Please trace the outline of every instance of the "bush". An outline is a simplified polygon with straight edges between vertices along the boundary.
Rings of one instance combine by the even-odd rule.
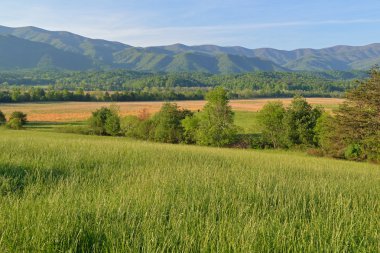
[[[6,123],[6,119],[4,114],[1,110],[0,113],[0,125],[2,125]]]
[[[124,135],[128,137],[132,137],[136,138],[138,137],[136,133],[138,132],[136,131],[139,127],[139,124],[141,124],[142,120],[136,116],[134,116],[130,115],[132,116],[127,116],[122,119],[121,122],[121,131],[123,134]]]
[[[92,117],[89,120],[89,124],[90,128],[94,134],[99,135],[110,135],[114,136],[119,134],[120,132],[120,119],[118,115],[117,110],[116,108],[111,106],[111,108],[109,108],[103,107],[92,113]]]
[[[119,134],[121,129],[120,126],[120,119],[118,115],[116,114],[112,114],[107,117],[104,128],[105,128],[105,131],[108,135],[115,136]]]
[[[22,112],[18,111],[16,111],[12,113],[9,119],[10,120],[15,119],[19,119],[21,124],[24,125],[27,121],[27,115]]]
[[[7,121],[6,127],[10,128],[11,129],[19,130],[23,128],[23,127],[27,121],[27,115],[22,112],[18,111],[16,111],[11,114],[11,115],[8,122]]]
[[[11,119],[7,122],[6,127],[11,129],[18,130],[22,129],[23,128],[23,124],[21,120],[22,119],[16,118],[12,118],[14,119]]]
[[[361,144],[351,144],[346,148],[345,153],[345,158],[349,160],[356,160],[358,161],[363,159],[362,156],[363,155],[361,146],[359,145]]]
[[[196,143],[196,136],[199,125],[199,121],[200,121],[197,115],[187,115],[181,122],[181,124],[183,128],[183,142],[188,144],[192,144]]]

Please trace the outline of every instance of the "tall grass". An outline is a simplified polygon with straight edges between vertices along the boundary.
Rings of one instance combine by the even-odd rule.
[[[31,252],[35,251],[52,252],[174,252],[208,252],[212,251],[227,252],[380,252],[380,168],[375,165],[310,157],[295,153],[205,148],[193,146],[170,145],[133,141],[122,138],[112,138],[29,131],[0,130],[0,252]]]

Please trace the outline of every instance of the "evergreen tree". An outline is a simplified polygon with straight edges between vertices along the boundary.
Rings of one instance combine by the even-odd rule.
[[[347,100],[341,105],[336,113],[336,138],[340,138],[342,145],[346,146],[345,156],[350,159],[359,160],[363,160],[367,159],[371,160],[380,161],[380,72],[379,68],[373,68],[369,79],[360,83],[358,87],[347,93]]]

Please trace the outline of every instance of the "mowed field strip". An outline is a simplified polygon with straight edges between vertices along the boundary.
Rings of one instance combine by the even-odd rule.
[[[112,104],[117,104],[120,109],[120,113],[122,116],[131,115],[136,115],[140,112],[145,109],[152,114],[158,111],[164,102],[118,102],[114,103],[110,102],[55,102],[53,103],[31,103],[9,104],[0,104],[0,110],[9,115],[12,111],[21,111],[27,114],[29,121],[54,122],[77,121],[82,121],[88,118],[92,112],[103,106],[109,107]],[[282,101],[285,105],[289,105],[292,99],[291,98],[273,99],[262,99],[240,100],[231,100],[230,104],[235,111],[243,111],[258,112],[267,102],[274,101]],[[307,98],[308,102],[313,105],[320,105],[330,110],[344,101],[343,99],[331,98]],[[180,107],[195,111],[196,110],[202,109],[206,102],[207,101],[178,101],[177,103]]]

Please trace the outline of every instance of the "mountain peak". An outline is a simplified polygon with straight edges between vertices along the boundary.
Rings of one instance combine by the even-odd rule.
[[[339,45],[332,47],[320,49],[304,48],[287,51],[269,48],[251,49],[239,46],[224,47],[210,44],[191,46],[179,43],[165,46],[147,47],[132,47],[122,43],[98,39],[93,39],[65,31],[51,31],[33,26],[28,26],[15,28],[0,26],[0,35],[13,36],[25,41],[15,44],[29,47],[31,55],[34,47],[43,47],[51,53],[54,48],[54,55],[62,55],[74,57],[73,55],[84,57],[92,63],[90,68],[122,68],[132,70],[157,71],[198,71],[214,73],[225,72],[244,72],[256,70],[280,70],[284,71],[299,70],[340,70],[367,69],[373,65],[380,63],[380,42],[364,46],[353,46]],[[17,45],[5,44],[0,49],[0,53],[23,51],[26,48],[15,48]],[[58,64],[64,58],[52,57]],[[26,42],[35,42],[40,44],[35,44]],[[49,61],[54,65],[54,61]]]

